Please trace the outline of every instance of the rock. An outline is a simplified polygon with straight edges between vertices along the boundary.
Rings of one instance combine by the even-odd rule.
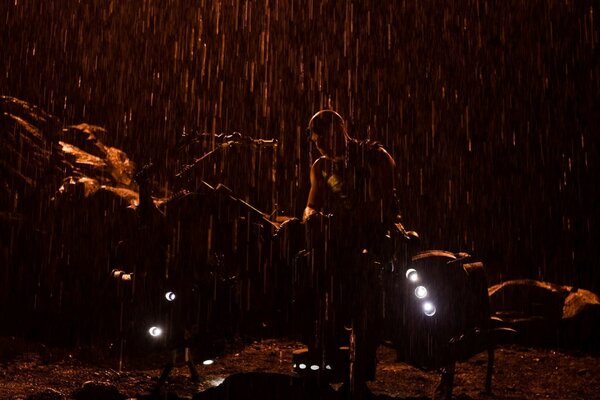
[[[504,320],[507,325],[517,330],[519,338],[522,343],[533,345],[555,345],[596,351],[600,350],[600,330],[595,322],[600,318],[600,300],[597,295],[587,290],[545,282],[532,280],[510,280],[489,288],[490,304],[493,313]]]
[[[115,285],[111,285],[109,273],[114,266],[117,245],[135,235],[139,225],[136,210],[138,202],[138,189],[133,180],[134,164],[123,151],[102,143],[109,136],[103,128],[86,124],[75,125],[62,129],[60,121],[37,107],[15,98],[0,96],[0,265],[6,266],[4,279],[0,281],[0,314],[11,320],[22,320],[22,324],[1,327],[4,334],[28,334],[46,339],[69,342],[83,338],[70,335],[80,335],[87,330],[105,335],[112,334],[105,324],[106,320],[119,320],[113,316],[106,316],[105,311],[113,309]],[[78,321],[81,328],[76,330],[68,325]],[[91,316],[102,315],[104,320]]]
[[[63,178],[67,165],[59,145],[55,139],[60,131],[60,124],[58,120],[36,107],[27,103],[11,97],[0,96],[0,220],[10,220],[16,218],[28,218],[33,205],[39,206],[38,202],[49,199],[52,193],[57,190]]]
[[[178,400],[181,398],[175,393],[171,392],[167,392],[165,393],[154,393],[137,395],[136,398],[138,400]]]
[[[43,391],[28,396],[26,400],[62,400],[66,398],[66,396],[62,393],[56,390],[51,388],[48,388]]]
[[[122,400],[126,398],[126,396],[120,393],[116,387],[117,386],[102,382],[88,381],[83,384],[81,388],[74,393],[72,397],[77,400]]]
[[[565,300],[563,310],[563,314],[560,327],[560,339],[567,344],[576,344],[578,348],[598,352],[600,351],[600,327],[597,322],[600,321],[600,300],[599,296],[590,291],[582,289],[571,288],[570,292]]]
[[[564,287],[546,282],[523,279],[521,280],[511,280],[491,287],[488,291],[490,302],[490,307],[493,312],[508,312],[530,316],[538,316],[548,320],[558,322],[562,317],[562,309],[564,301],[568,294],[568,289]]]
[[[107,138],[107,131],[103,128],[87,124],[66,127],[61,133],[59,142],[65,155],[73,165],[72,175],[79,177],[85,177],[93,179],[104,185],[134,189],[133,178],[135,165],[124,152],[119,149],[105,145],[99,138]]]

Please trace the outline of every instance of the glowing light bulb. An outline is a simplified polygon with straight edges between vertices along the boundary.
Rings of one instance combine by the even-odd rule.
[[[419,279],[418,275],[416,270],[411,268],[406,271],[406,277],[412,282],[417,282]]]
[[[165,296],[166,300],[170,302],[175,300],[176,296],[174,292],[170,291],[165,294]]]
[[[148,330],[149,334],[153,337],[158,337],[162,335],[162,329],[159,327],[153,326]]]
[[[423,286],[418,286],[415,290],[414,292],[416,297],[420,299],[422,299],[426,297],[428,293],[427,289]]]
[[[426,315],[431,317],[432,316],[436,313],[436,307],[430,302],[424,302],[422,308],[423,306],[423,311],[425,314]]]

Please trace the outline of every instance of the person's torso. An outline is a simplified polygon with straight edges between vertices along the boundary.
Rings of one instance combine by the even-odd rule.
[[[325,212],[344,216],[349,213],[353,214],[362,208],[370,206],[378,201],[374,192],[374,181],[377,177],[377,153],[381,145],[375,142],[365,141],[367,142],[349,142],[346,157],[341,160],[327,160],[325,167],[321,172],[326,188],[324,207]]]

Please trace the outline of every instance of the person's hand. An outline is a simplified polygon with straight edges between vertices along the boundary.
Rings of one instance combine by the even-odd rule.
[[[315,216],[319,215],[321,214],[314,209],[310,207],[306,207],[306,208],[304,211],[303,218],[303,222],[306,223],[315,218]]]
[[[303,221],[304,224],[316,225],[329,223],[331,218],[333,217],[333,214],[325,214],[321,212],[314,211],[314,212],[306,214],[305,213],[305,218]]]

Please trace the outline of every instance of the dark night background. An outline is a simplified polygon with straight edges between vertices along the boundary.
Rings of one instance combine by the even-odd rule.
[[[598,1],[548,0],[438,2],[434,1],[155,0],[125,1],[98,0],[80,1],[5,0],[0,3],[1,32],[0,93],[35,103],[68,124],[87,122],[106,127],[112,136],[110,144],[121,147],[139,164],[152,160],[160,166],[162,186],[175,171],[177,143],[185,133],[238,131],[256,138],[276,138],[280,141],[279,207],[284,213],[298,216],[304,206],[310,157],[303,135],[308,119],[316,110],[331,105],[348,119],[354,137],[381,140],[397,162],[397,183],[405,225],[418,231],[428,247],[470,252],[485,261],[492,283],[513,277],[527,277],[600,290],[600,191],[597,186],[600,83]]]

